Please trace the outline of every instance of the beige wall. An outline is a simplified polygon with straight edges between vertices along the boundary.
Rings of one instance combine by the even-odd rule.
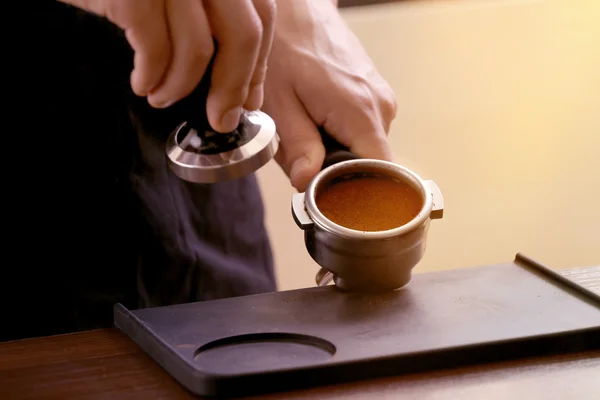
[[[473,0],[469,1],[428,1],[347,10],[342,13],[397,94],[400,109],[391,133],[392,145],[401,163],[414,170],[424,178],[436,180],[445,195],[446,208],[445,219],[432,222],[428,252],[415,271],[420,272],[463,267],[511,260],[516,252],[521,251],[555,268],[600,264],[600,0],[499,1]],[[276,164],[269,164],[259,172],[267,207],[267,221],[273,239],[280,289],[312,286],[317,268],[304,249],[302,232],[295,226],[290,213],[290,197],[293,191]]]

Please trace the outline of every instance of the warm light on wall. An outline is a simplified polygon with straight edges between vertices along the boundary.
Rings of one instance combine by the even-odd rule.
[[[343,14],[397,94],[399,106],[398,116],[392,128],[391,140],[400,162],[427,178],[436,180],[444,192],[447,210],[443,221],[432,228],[428,252],[417,272],[505,261],[521,250],[557,268],[600,263],[600,207],[588,207],[591,198],[600,199],[600,0],[496,1],[460,1],[408,2],[370,8],[346,9]],[[289,191],[274,188],[286,179],[274,168],[263,171],[265,194],[283,288],[311,285],[315,269],[303,246],[289,215]]]

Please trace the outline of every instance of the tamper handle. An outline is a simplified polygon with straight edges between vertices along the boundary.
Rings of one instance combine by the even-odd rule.
[[[359,157],[353,153],[346,147],[341,144],[337,141],[322,128],[319,128],[322,140],[325,147],[326,153],[324,161],[321,169],[324,169],[330,166],[340,162],[354,159],[358,159]]]
[[[207,67],[201,80],[196,87],[190,94],[173,105],[171,107],[177,115],[180,121],[186,121],[188,126],[195,129],[200,137],[204,137],[207,132],[214,132],[209,122],[206,110],[207,98],[211,84],[211,80],[213,65],[212,59]]]

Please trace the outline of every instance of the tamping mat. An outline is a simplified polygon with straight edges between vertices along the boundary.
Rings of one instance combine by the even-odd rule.
[[[469,364],[600,348],[600,297],[526,257],[518,254],[514,262],[415,275],[407,286],[394,292],[375,295],[342,292],[330,286],[131,311],[120,305],[115,305],[115,324],[188,390],[202,396],[246,396],[384,376],[410,373]]]

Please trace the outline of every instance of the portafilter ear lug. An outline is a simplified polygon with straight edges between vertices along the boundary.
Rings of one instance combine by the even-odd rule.
[[[444,200],[441,191],[435,182],[431,180],[424,181],[425,185],[433,199],[433,206],[430,215],[430,219],[442,219],[444,211]]]
[[[306,230],[312,228],[313,222],[306,210],[305,201],[305,193],[297,193],[292,196],[292,213],[294,220],[298,226],[301,230]]]

